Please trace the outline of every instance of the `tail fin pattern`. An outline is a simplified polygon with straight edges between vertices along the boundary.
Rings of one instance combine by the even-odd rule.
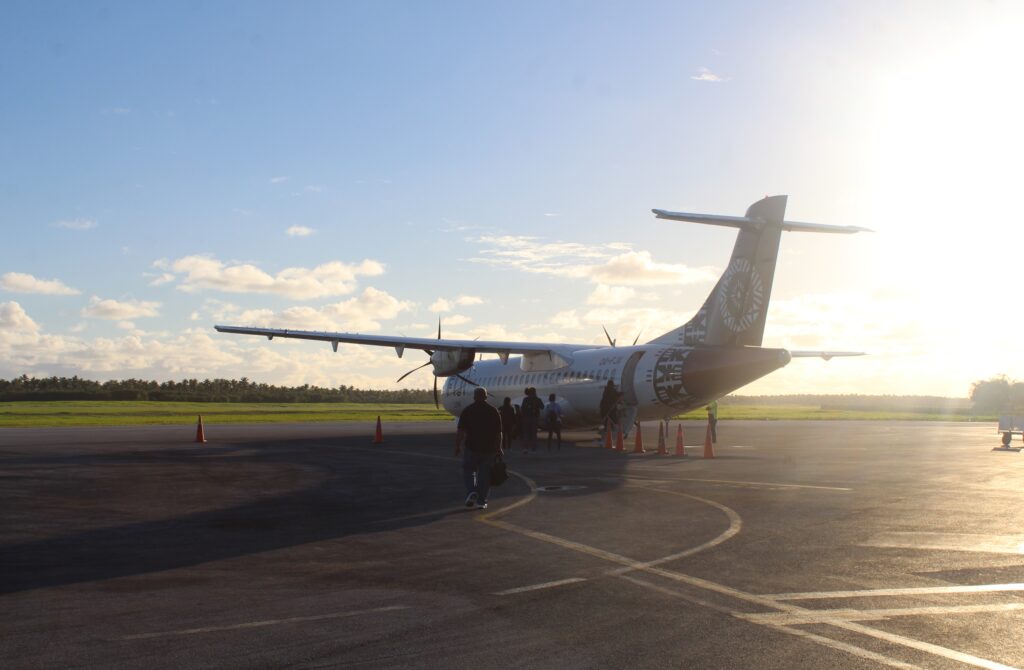
[[[689,322],[652,340],[652,344],[676,345],[761,346],[784,219],[787,196],[765,197],[749,207],[744,218],[734,217],[701,217],[697,215],[678,215],[657,211],[659,217],[726,225],[740,228],[728,266],[702,307]]]

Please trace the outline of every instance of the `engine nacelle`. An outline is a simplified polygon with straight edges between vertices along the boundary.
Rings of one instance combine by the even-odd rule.
[[[460,373],[468,369],[473,366],[476,353],[473,349],[459,349],[451,351],[436,351],[430,355],[430,361],[433,365],[434,375],[440,377],[445,377]]]

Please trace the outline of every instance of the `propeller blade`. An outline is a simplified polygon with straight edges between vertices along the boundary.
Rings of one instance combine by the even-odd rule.
[[[428,362],[414,368],[410,370],[397,379],[395,383],[401,382],[405,378],[414,372],[426,366],[431,364],[431,361]]]
[[[475,387],[479,387],[480,385],[464,377],[460,374],[455,374],[454,376],[463,381]]]
[[[606,328],[602,325],[602,329],[611,347],[615,347],[616,343],[611,337],[608,332]]]
[[[438,391],[437,382],[437,377],[435,374],[434,379],[433,394],[435,402],[435,409],[439,409]]]
[[[437,339],[441,340],[441,319],[439,315],[438,322],[438,334]]]
[[[642,328],[638,333],[636,337],[633,342],[633,346],[637,346],[636,345],[642,333]]]

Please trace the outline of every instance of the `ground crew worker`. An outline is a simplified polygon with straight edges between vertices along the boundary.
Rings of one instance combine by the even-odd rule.
[[[711,432],[712,443],[717,443],[717,433],[716,428],[718,420],[718,404],[716,399],[706,406],[709,427]]]

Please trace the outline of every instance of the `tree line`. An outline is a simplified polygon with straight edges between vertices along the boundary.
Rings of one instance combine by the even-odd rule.
[[[394,403],[433,403],[433,393],[427,389],[380,390],[358,389],[353,386],[324,387],[305,385],[295,387],[279,386],[253,382],[244,377],[240,379],[189,379],[161,382],[138,379],[114,380],[99,382],[78,377],[62,377],[32,378],[25,375],[11,380],[0,380],[0,401],[106,400],[217,402],[309,402]]]
[[[55,400],[135,400],[213,402],[344,402],[367,403],[433,403],[432,392],[428,389],[379,390],[357,388],[353,386],[323,387],[307,385],[291,387],[252,382],[244,377],[240,379],[189,379],[161,382],[138,379],[114,380],[99,382],[78,377],[61,377],[33,378],[24,375],[10,380],[0,379],[0,401]],[[995,378],[974,382],[968,400],[927,396],[805,395],[771,396],[728,396],[722,400],[722,404],[813,404],[828,408],[869,410],[938,411],[953,413],[1024,414],[1024,382],[1014,381],[1001,374]]]
[[[1024,382],[1011,380],[1004,375],[1000,375],[991,379],[975,382],[972,386],[970,397],[974,404],[976,410],[994,414],[1015,415],[1024,415]]]

